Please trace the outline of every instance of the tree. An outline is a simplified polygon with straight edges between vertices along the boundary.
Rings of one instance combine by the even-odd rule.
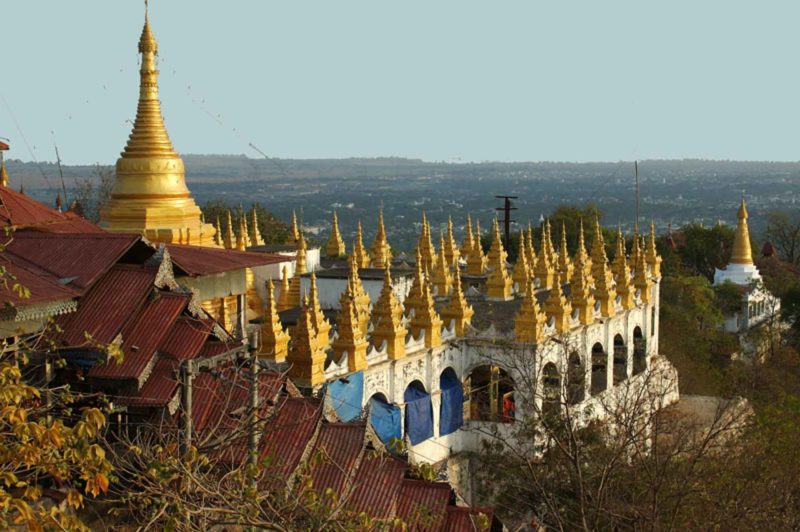
[[[683,245],[678,246],[678,252],[685,267],[689,270],[704,276],[712,281],[716,269],[722,269],[728,264],[732,248],[734,233],[732,228],[722,225],[717,225],[707,228],[699,224],[689,224],[681,229],[683,236]]]
[[[114,170],[110,167],[98,165],[94,168],[92,177],[84,178],[76,181],[76,185],[74,189],[74,198],[83,216],[90,221],[94,223],[99,222],[100,216],[100,210],[110,198],[114,182]]]
[[[772,242],[781,258],[791,264],[796,265],[800,262],[800,216],[796,213],[791,214],[784,212],[777,211],[768,213],[766,235],[768,240]]]

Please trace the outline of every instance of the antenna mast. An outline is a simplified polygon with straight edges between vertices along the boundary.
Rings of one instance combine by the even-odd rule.
[[[635,161],[635,213],[634,234],[638,234],[638,226],[640,218],[640,189],[638,169],[638,161]]]

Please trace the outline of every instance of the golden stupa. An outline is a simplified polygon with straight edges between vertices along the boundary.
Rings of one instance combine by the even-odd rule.
[[[116,177],[109,202],[100,210],[100,226],[111,232],[133,232],[142,234],[151,241],[208,246],[214,246],[214,226],[202,222],[200,209],[191,197],[185,182],[184,163],[173,147],[164,124],[158,94],[158,71],[156,67],[157,43],[151,32],[147,14],[138,47],[141,56],[140,81],[140,92],[136,118],[126,146],[116,164]]]

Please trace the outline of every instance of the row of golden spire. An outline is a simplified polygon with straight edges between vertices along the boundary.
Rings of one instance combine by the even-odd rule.
[[[543,225],[539,254],[534,251],[532,227],[522,233],[520,249],[513,273],[508,272],[498,221],[493,222],[491,247],[485,257],[480,246],[479,230],[474,235],[468,218],[468,230],[461,247],[456,248],[450,222],[447,236],[441,235],[438,254],[433,246],[428,221],[424,216],[416,252],[415,271],[411,287],[402,306],[395,296],[391,273],[391,254],[384,231],[380,229],[372,250],[380,252],[365,258],[359,250],[360,234],[350,255],[347,288],[341,296],[336,339],[330,344],[330,327],[319,305],[315,273],[311,273],[309,294],[300,298],[300,277],[306,270],[306,244],[302,231],[296,231],[298,247],[295,276],[289,278],[288,268],[284,268],[280,296],[276,299],[273,285],[269,280],[264,329],[264,353],[275,360],[292,362],[292,376],[313,386],[323,381],[326,352],[331,346],[335,359],[341,359],[346,354],[350,372],[366,368],[366,353],[370,342],[378,349],[385,343],[388,355],[394,359],[405,356],[405,339],[409,328],[416,338],[424,330],[426,348],[441,345],[443,319],[454,324],[456,336],[464,336],[475,312],[463,293],[459,257],[466,253],[466,268],[487,272],[486,295],[489,300],[511,300],[513,285],[524,298],[515,319],[515,336],[519,342],[538,343],[543,339],[545,323],[551,320],[555,333],[567,332],[575,325],[586,325],[594,322],[596,313],[605,318],[635,306],[637,292],[641,303],[650,302],[652,285],[660,276],[660,259],[655,248],[655,231],[651,224],[649,239],[634,234],[630,257],[631,269],[622,232],[618,231],[615,259],[609,264],[602,231],[596,219],[591,253],[586,250],[583,223],[579,227],[578,248],[573,258],[568,255],[565,230],[562,226],[559,252],[553,246],[549,221]],[[372,307],[358,275],[358,269],[374,264],[376,255],[383,260],[384,282],[379,300]],[[299,306],[299,317],[291,335],[283,331],[277,312]],[[550,289],[542,310],[535,295],[536,288]],[[438,296],[451,296],[440,313],[434,306],[434,293]],[[565,296],[562,285],[571,284],[570,297]],[[384,228],[381,215],[378,228]]]

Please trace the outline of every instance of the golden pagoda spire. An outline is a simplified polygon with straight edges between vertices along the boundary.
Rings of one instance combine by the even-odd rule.
[[[616,254],[614,262],[614,270],[617,294],[621,299],[621,304],[624,309],[630,309],[635,306],[634,295],[630,270],[628,266],[625,250],[625,241],[620,229],[618,233]]]
[[[307,298],[304,298],[297,321],[297,325],[293,328],[291,336],[292,341],[287,360],[290,364],[289,377],[302,386],[314,387],[325,382],[324,367],[327,358],[325,351],[317,342]]]
[[[112,232],[128,232],[144,234],[150,241],[208,246],[213,246],[214,226],[202,222],[200,209],[191,197],[185,181],[184,163],[173,147],[164,124],[159,97],[156,60],[158,45],[151,31],[148,16],[145,12],[145,20],[138,46],[141,57],[139,97],[137,111],[132,130],[125,148],[116,164],[116,177],[109,200],[100,211],[100,226]]]
[[[214,238],[214,242],[216,246],[223,247],[224,245],[222,238],[222,231],[221,227],[220,218],[217,214],[214,226],[215,231]]]
[[[520,239],[519,251],[517,255],[517,260],[515,264],[512,276],[512,279],[516,286],[517,293],[524,294],[527,289],[531,275],[526,256],[526,248],[524,232]]]
[[[373,308],[371,319],[373,327],[371,338],[372,344],[379,349],[386,340],[389,358],[394,359],[402,358],[405,354],[405,339],[407,332],[403,323],[403,310],[395,295],[391,276],[390,265],[387,265],[384,274],[384,281],[379,298]]]
[[[592,286],[594,282],[591,276],[591,266],[587,264],[588,256],[585,247],[582,220],[579,232],[578,247],[575,257],[573,274],[570,280],[570,301],[573,309],[578,310],[578,319],[581,324],[588,325],[594,323],[594,310],[595,300],[592,293]]]
[[[479,220],[476,220],[476,230],[473,244],[473,248],[467,259],[467,273],[471,275],[481,275],[484,273],[486,266],[486,258],[485,258],[481,242],[481,234]]]
[[[320,306],[315,273],[312,271],[310,275],[309,306],[309,311],[311,315],[311,320],[315,330],[319,344],[323,349],[327,349],[330,339],[330,335],[331,325],[325,317]]]
[[[436,261],[435,254],[435,250],[433,245],[429,226],[425,212],[423,210],[422,217],[422,226],[418,243],[417,248],[420,252],[425,271],[431,272]]]
[[[575,266],[576,268],[579,261],[582,264],[585,271],[585,275],[590,279],[590,285],[594,282],[591,280],[592,268],[592,262],[591,258],[587,252],[585,244],[585,240],[583,220],[580,218],[579,225],[579,231],[578,244],[574,261]]]
[[[449,295],[452,288],[452,278],[446,255],[446,245],[444,233],[440,234],[440,242],[439,255],[431,277],[431,281],[436,291],[436,295],[441,297]]]
[[[615,314],[616,308],[616,291],[613,284],[613,275],[608,264],[604,241],[601,228],[599,223],[599,219],[595,218],[595,234],[592,249],[592,274],[595,286],[594,297],[600,304],[600,312],[603,317],[609,317]]]
[[[500,238],[499,225],[495,218],[493,230],[493,239],[488,258],[488,264],[490,271],[486,284],[487,292],[486,291],[487,298],[497,300],[509,300],[512,296],[512,278],[508,275],[506,267],[506,260],[507,254],[503,248],[502,242]]]
[[[539,281],[539,288],[546,289],[553,286],[555,273],[555,266],[552,262],[548,244],[549,239],[547,226],[542,224],[541,240],[539,254],[536,260],[535,276]]]
[[[435,348],[442,344],[441,337],[442,320],[434,308],[434,301],[427,283],[422,283],[421,304],[415,309],[415,313],[410,322],[412,333],[415,338],[419,337],[420,331],[425,331],[425,346],[428,348]]]
[[[616,248],[614,258],[612,262],[612,271],[615,276],[619,276],[621,268],[625,265],[627,265],[626,258],[626,248],[625,239],[620,227],[618,227],[616,242]]]
[[[335,258],[343,256],[346,252],[346,247],[339,230],[338,219],[336,211],[334,209],[333,214],[332,227],[331,234],[326,244],[325,251],[328,257]]]
[[[552,239],[552,230],[551,225],[549,219],[545,221],[546,235],[545,244],[546,242],[548,255],[551,264],[555,265],[556,261],[556,254]]]
[[[661,275],[660,265],[661,266],[662,259],[658,254],[656,246],[655,226],[653,222],[651,222],[650,227],[649,238],[646,249],[646,262],[650,269],[650,277],[655,278],[659,278]]]
[[[632,272],[635,277],[635,269],[639,267],[639,261],[640,255],[642,251],[640,247],[640,243],[638,234],[634,233],[632,241],[631,251],[630,256],[630,266],[632,266]],[[641,262],[644,264],[644,261]]]
[[[281,288],[277,304],[277,310],[280,312],[292,308],[290,292],[291,292],[290,280],[288,266],[285,264],[282,271]]]
[[[558,268],[561,274],[562,279],[567,280],[572,277],[573,265],[568,253],[565,223],[562,221],[561,227],[560,246],[558,257]]]
[[[0,186],[5,187],[9,187],[9,177],[6,168],[4,157],[2,152],[0,152]]]
[[[391,248],[388,242],[384,224],[383,211],[382,207],[379,211],[378,226],[377,232],[371,249],[371,258],[373,267],[378,268],[385,268],[391,260]]]
[[[260,232],[257,214],[256,206],[254,204],[251,211],[251,218],[249,234],[251,246],[261,246],[265,243]]]
[[[306,247],[305,240],[301,232],[296,243],[297,247],[295,266],[294,274],[291,279],[288,302],[291,308],[299,306],[301,301],[301,278],[302,274],[306,273]]]
[[[446,236],[443,246],[445,250],[445,257],[450,268],[457,267],[459,255],[460,253],[454,237],[452,217],[448,216],[448,222]]]
[[[464,258],[465,261],[467,261],[474,248],[473,236],[471,218],[470,214],[468,212],[467,217],[464,238],[460,250],[460,256]]]
[[[332,343],[334,359],[338,361],[346,352],[348,364],[348,371],[353,372],[367,369],[367,362],[366,358],[368,343],[359,324],[356,300],[349,284],[347,288],[340,298],[340,309],[337,315],[337,336]]]
[[[292,216],[292,222],[289,234],[287,240],[286,244],[296,244],[299,239],[300,235],[300,228],[299,230],[296,213],[293,209]]]
[[[274,295],[274,285],[270,278],[267,282],[267,297],[266,308],[264,316],[264,321],[261,328],[261,344],[260,355],[275,361],[276,362],[281,362],[285,361],[288,351],[289,335],[283,328],[279,318]]]
[[[463,292],[461,284],[460,269],[456,266],[455,270],[452,295],[447,305],[441,312],[442,317],[449,326],[450,321],[455,321],[455,332],[457,336],[462,337],[465,335],[465,328],[471,321],[474,311],[472,307],[467,301]]]
[[[488,258],[488,263],[490,267],[494,267],[501,262],[505,263],[507,259],[507,252],[505,252],[500,234],[498,218],[494,218],[493,221],[492,242],[487,256]]]
[[[651,298],[651,285],[647,276],[647,268],[644,253],[637,253],[637,261],[635,265],[635,271],[633,279],[633,286],[638,291],[641,302],[646,304],[650,302]]]
[[[359,220],[357,228],[357,234],[355,239],[351,256],[355,258],[358,268],[368,268],[370,264],[370,258],[363,244],[363,235],[361,222]]]
[[[412,314],[412,310],[416,312],[417,308],[422,304],[422,288],[427,282],[420,251],[418,247],[416,252],[415,275],[408,293],[404,301],[404,312],[406,316],[410,316]]]
[[[368,331],[370,307],[370,299],[364,288],[358,273],[358,268],[352,255],[349,259],[349,273],[348,282],[351,290],[354,295],[355,299],[359,323],[363,334],[366,335]]]
[[[735,230],[733,246],[730,262],[736,264],[753,264],[752,254],[748,223],[748,214],[744,197],[743,196],[737,214],[738,222]]]
[[[236,242],[233,231],[233,223],[232,219],[231,210],[227,208],[226,215],[227,217],[226,222],[227,220],[226,230],[223,237],[223,244],[226,249],[233,249]]]
[[[532,276],[535,271],[536,267],[536,254],[533,242],[533,232],[530,221],[529,221],[525,248],[527,264]]]
[[[246,223],[244,218],[244,214],[241,210],[238,217],[238,230],[236,234],[236,249],[239,251],[246,251],[248,244],[248,239]]]
[[[556,272],[554,284],[549,293],[545,305],[545,313],[548,318],[553,317],[555,325],[556,332],[563,333],[569,331],[572,311],[571,305],[564,295],[562,288],[562,278],[560,272]]]
[[[525,290],[525,296],[519,310],[516,315],[515,320],[515,337],[517,341],[525,343],[539,343],[542,339],[544,335],[544,326],[546,319],[545,315],[540,311],[535,294],[535,289],[531,280]]]

